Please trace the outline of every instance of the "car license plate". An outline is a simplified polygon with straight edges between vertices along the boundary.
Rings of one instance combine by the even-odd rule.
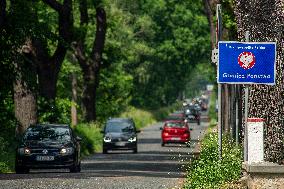
[[[115,145],[118,146],[125,146],[125,142],[116,142]]]
[[[181,139],[178,137],[172,137],[172,140],[176,140],[174,141],[179,140]]]
[[[36,160],[39,161],[53,161],[54,160],[54,156],[36,156]]]

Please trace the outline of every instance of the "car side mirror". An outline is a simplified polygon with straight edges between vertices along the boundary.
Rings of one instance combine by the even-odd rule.
[[[82,140],[82,138],[78,136],[76,136],[76,140],[79,142],[83,141]]]

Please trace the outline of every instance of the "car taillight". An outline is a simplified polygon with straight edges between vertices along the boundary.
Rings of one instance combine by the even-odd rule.
[[[167,132],[163,132],[163,136],[168,136],[169,134]]]

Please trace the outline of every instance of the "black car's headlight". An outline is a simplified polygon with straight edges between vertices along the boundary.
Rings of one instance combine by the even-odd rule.
[[[65,155],[69,155],[74,153],[74,148],[70,147],[66,148],[62,148],[60,151],[60,154]]]
[[[30,155],[31,154],[31,150],[25,147],[26,148],[23,147],[18,149],[18,153],[21,155]]]
[[[104,139],[104,142],[109,143],[107,142],[111,142],[111,138],[109,137],[104,137],[103,141]]]
[[[136,142],[137,138],[136,137],[132,137],[127,140],[130,142]]]

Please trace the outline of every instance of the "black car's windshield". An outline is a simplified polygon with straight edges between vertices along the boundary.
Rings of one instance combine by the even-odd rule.
[[[69,128],[64,127],[60,127],[56,126],[52,127],[44,126],[45,127],[37,126],[36,127],[32,127],[28,128],[24,136],[24,140],[36,140],[40,141],[45,140],[66,141],[72,140],[71,139],[70,132]]]
[[[130,123],[126,122],[111,122],[107,123],[105,130],[106,133],[111,132],[117,133],[126,132],[133,132],[134,130],[133,126]]]

